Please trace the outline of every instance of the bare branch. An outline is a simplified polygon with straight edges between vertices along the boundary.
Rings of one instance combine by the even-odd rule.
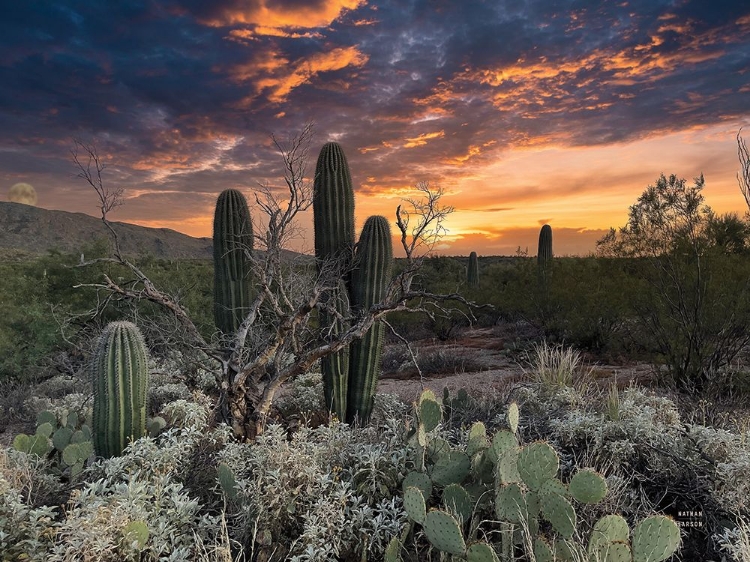
[[[401,235],[401,242],[408,260],[410,261],[428,254],[433,250],[436,243],[447,231],[443,224],[449,214],[455,210],[452,206],[442,206],[438,203],[443,195],[442,188],[432,189],[428,182],[420,182],[414,187],[424,195],[425,199],[408,198],[404,200],[410,207],[399,205],[396,212],[396,223]],[[412,219],[416,219],[416,224],[409,228]]]
[[[741,135],[742,129],[741,127],[737,134],[738,152],[738,157],[740,164],[740,170],[737,174],[738,183],[749,209],[750,207],[750,152],[745,141]]]
[[[101,219],[109,231],[113,241],[115,257],[120,258],[119,242],[117,234],[108,219],[109,212],[122,204],[123,187],[111,188],[103,184],[102,173],[105,167],[99,156],[95,145],[86,144],[74,138],[74,146],[71,150],[73,160],[78,170],[77,177],[81,178],[93,188],[99,200],[101,215]]]

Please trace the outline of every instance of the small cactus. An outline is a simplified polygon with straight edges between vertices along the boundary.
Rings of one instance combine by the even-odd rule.
[[[499,558],[491,546],[486,543],[480,542],[476,542],[469,546],[466,552],[466,558],[467,562],[499,562]]]
[[[607,492],[606,480],[599,474],[591,469],[581,469],[572,478],[569,484],[569,488],[572,495],[578,502],[589,504],[596,504],[603,500]]]
[[[91,360],[90,369],[94,388],[93,425],[94,447],[98,455],[108,457],[120,455],[129,441],[143,436],[146,431],[146,397],[148,382],[147,353],[143,338],[137,327],[129,322],[113,322],[106,326],[99,338]]]
[[[411,471],[413,472],[408,473],[403,482],[402,489],[406,492],[407,488],[414,487],[420,490],[424,498],[429,498],[432,492],[432,482],[428,476],[421,472]]]
[[[442,418],[442,412],[439,404],[433,392],[429,389],[421,393],[418,404],[418,418],[421,425],[423,425],[426,432],[431,432],[438,426]]]
[[[518,471],[525,484],[532,490],[539,490],[546,481],[555,477],[559,467],[559,460],[557,454],[549,444],[539,441],[526,446],[521,451],[518,456]]]
[[[538,272],[541,283],[546,283],[549,275],[549,269],[553,258],[552,235],[552,230],[550,225],[546,224],[540,229],[537,258]]]
[[[454,483],[445,487],[442,496],[442,502],[447,511],[451,513],[458,519],[461,524],[468,522],[471,518],[474,506],[473,502],[468,492],[459,484]]]
[[[678,549],[680,542],[680,530],[676,523],[666,516],[654,515],[645,519],[638,524],[633,531],[632,546],[633,562],[660,562],[670,557]]]
[[[470,287],[474,287],[478,286],[479,282],[479,277],[478,258],[476,252],[472,251],[469,256],[468,264],[467,269],[467,283]]]

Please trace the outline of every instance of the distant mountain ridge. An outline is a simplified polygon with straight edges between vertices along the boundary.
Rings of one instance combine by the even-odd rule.
[[[102,238],[108,238],[109,234],[101,219],[81,213],[52,210],[11,202],[0,202],[0,249],[15,250],[37,254],[43,254],[50,250],[56,249],[67,253],[81,253],[85,247]],[[121,249],[125,255],[151,255],[158,258],[189,258],[212,259],[212,238],[195,238],[170,229],[144,227],[122,222],[111,222],[117,234]]]

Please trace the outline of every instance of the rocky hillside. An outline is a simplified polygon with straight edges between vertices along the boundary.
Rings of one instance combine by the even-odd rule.
[[[85,214],[45,209],[12,202],[0,202],[0,250],[13,250],[28,253],[45,253],[49,250],[55,249],[65,252],[79,253],[85,247],[102,238],[107,238],[108,233],[100,219]],[[193,238],[170,229],[142,227],[127,223],[113,222],[113,226],[118,235],[122,250],[127,255],[150,255],[160,258],[203,258],[210,259],[212,254],[212,242],[210,238]]]

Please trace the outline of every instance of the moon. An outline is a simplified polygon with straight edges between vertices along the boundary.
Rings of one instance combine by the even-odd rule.
[[[35,206],[38,200],[36,191],[31,184],[20,182],[22,183],[17,183],[12,186],[9,191],[8,196],[9,201],[28,205]]]

